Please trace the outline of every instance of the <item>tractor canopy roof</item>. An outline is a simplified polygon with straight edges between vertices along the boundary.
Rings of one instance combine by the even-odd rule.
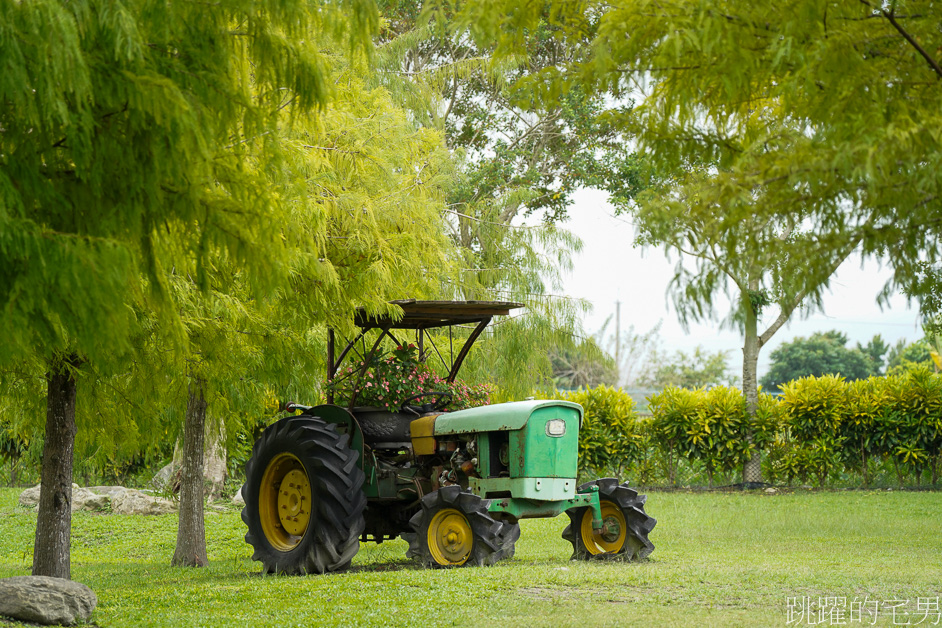
[[[521,303],[484,301],[419,301],[412,299],[389,302],[403,309],[403,317],[396,319],[388,316],[374,317],[369,316],[362,307],[357,310],[355,316],[355,324],[363,330],[376,329],[406,329],[417,330],[483,322],[487,324],[493,316],[508,315],[511,310],[523,307]]]
[[[485,301],[421,301],[410,299],[389,302],[400,307],[403,313],[401,317],[383,315],[371,316],[361,307],[355,312],[354,321],[360,332],[356,337],[348,341],[337,357],[334,330],[330,328],[328,338],[328,379],[333,380],[337,374],[339,367],[352,352],[366,365],[378,351],[385,336],[398,345],[410,343],[411,338],[396,338],[396,330],[410,330],[415,332],[415,339],[422,361],[434,352],[444,363],[449,372],[446,381],[453,382],[462,363],[471,347],[494,316],[507,315],[513,310],[524,307],[521,303]],[[439,349],[425,330],[473,325],[472,331],[465,337],[453,338],[452,331],[448,329],[448,348]],[[460,349],[455,353],[453,340],[461,341]],[[365,372],[365,367],[359,370],[359,380]],[[366,341],[368,334],[373,342]],[[329,402],[333,402],[331,394]]]

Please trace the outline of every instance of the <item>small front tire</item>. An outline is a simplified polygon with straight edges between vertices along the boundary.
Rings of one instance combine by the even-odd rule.
[[[425,567],[452,567],[492,565],[499,560],[511,557],[514,552],[514,543],[519,536],[519,526],[494,519],[487,510],[487,502],[458,486],[449,486],[425,495],[420,502],[420,510],[409,520],[414,534],[402,535],[409,540],[410,546],[406,555]]]
[[[615,478],[604,478],[578,486],[578,492],[585,492],[592,485],[598,486],[603,525],[602,530],[597,532],[592,528],[593,512],[589,507],[572,508],[566,512],[570,519],[570,525],[565,528],[562,537],[573,544],[573,560],[603,559],[633,561],[645,559],[653,552],[654,546],[647,537],[656,525],[656,520],[644,512],[645,495],[640,495],[626,484],[620,486]]]

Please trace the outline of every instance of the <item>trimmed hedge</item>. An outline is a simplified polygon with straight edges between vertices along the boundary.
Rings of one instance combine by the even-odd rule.
[[[720,386],[709,390],[669,388],[649,397],[650,418],[639,416],[628,393],[605,386],[561,394],[557,397],[579,403],[585,408],[585,419],[580,438],[580,471],[585,475],[629,472],[637,484],[677,484],[702,474],[711,486],[717,476],[734,478],[755,449],[765,452],[764,477],[769,482],[813,482],[820,486],[833,482],[870,485],[876,473],[893,474],[900,485],[912,480],[918,486],[928,477],[933,485],[938,484],[942,463],[942,376],[924,368],[899,375],[849,382],[838,376],[806,377],[784,385],[780,398],[761,393],[756,419],[750,422],[740,390]]]

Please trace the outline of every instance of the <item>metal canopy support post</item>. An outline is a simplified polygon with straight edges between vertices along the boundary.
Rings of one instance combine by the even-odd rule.
[[[347,345],[339,357],[336,361],[333,368],[334,368],[335,374],[338,367],[344,360],[349,352],[355,347],[356,343],[364,337],[365,333],[364,331],[361,331],[353,340],[349,341]]]
[[[481,319],[462,347],[459,353],[455,358],[450,372],[446,381],[450,383],[453,383],[463,361],[467,355],[471,347],[483,331],[491,321],[491,316]]]
[[[333,328],[328,328],[327,366],[327,376],[328,382],[332,382],[336,373],[336,366],[334,361],[335,355],[335,334]],[[329,405],[334,403],[333,393],[331,389],[328,389],[327,398],[326,400]]]

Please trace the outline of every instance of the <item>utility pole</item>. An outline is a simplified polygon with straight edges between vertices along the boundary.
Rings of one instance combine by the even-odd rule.
[[[621,369],[620,354],[620,300],[615,302],[616,307],[615,324],[615,357],[616,367],[619,373],[619,379],[621,378],[621,374],[620,369]]]

